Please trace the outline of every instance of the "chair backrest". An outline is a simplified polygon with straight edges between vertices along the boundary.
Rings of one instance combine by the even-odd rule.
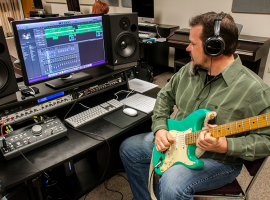
[[[265,158],[263,158],[252,161],[245,161],[244,165],[245,165],[246,168],[251,176],[255,176],[258,171],[267,157]]]
[[[11,17],[8,17],[9,24],[11,21],[13,21],[15,20]]]

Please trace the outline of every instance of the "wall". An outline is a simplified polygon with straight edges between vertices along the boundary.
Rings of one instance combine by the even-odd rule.
[[[180,0],[155,0],[155,23],[165,24],[178,25],[182,28],[189,28],[188,21],[192,16],[210,11],[218,12],[223,11],[231,14],[234,18],[236,22],[243,25],[243,28],[241,34],[248,35],[258,36],[263,37],[270,37],[270,26],[267,24],[270,20],[270,15],[264,14],[257,14],[235,13],[231,13],[231,8],[233,0]],[[56,13],[62,14],[67,11],[67,6],[64,4],[51,4],[45,3],[45,0],[43,0],[44,9],[48,8],[48,12],[51,8],[51,12]],[[119,0],[119,7],[110,7],[110,13],[118,13],[131,12],[131,8],[125,8],[121,6],[121,0]],[[91,6],[81,6],[81,11],[86,14],[91,12]],[[270,73],[264,72],[264,81],[270,86]],[[173,67],[173,54],[175,50],[171,49],[169,66]],[[270,67],[270,59],[267,59],[266,64],[266,72]]]
[[[46,3],[46,0],[42,0],[43,7],[47,12],[52,13],[59,13],[60,15],[64,15],[65,12],[68,12],[67,4],[57,3]],[[121,0],[119,0],[119,7],[110,6],[110,13],[127,13],[131,12],[131,8],[122,7]],[[80,5],[80,9],[83,14],[90,14],[92,10],[92,6],[86,5]]]

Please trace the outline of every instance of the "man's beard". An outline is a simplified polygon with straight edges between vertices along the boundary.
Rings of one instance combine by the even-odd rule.
[[[201,65],[196,65],[191,61],[189,65],[189,74],[191,77],[195,75],[198,69],[201,68]]]

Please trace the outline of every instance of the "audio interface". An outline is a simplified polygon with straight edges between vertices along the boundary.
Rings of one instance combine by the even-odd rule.
[[[26,153],[30,151],[40,147],[51,142],[67,135],[67,129],[63,123],[56,117],[52,117],[38,123],[33,124],[17,130],[5,135],[6,145],[8,146],[4,147],[2,141],[0,142],[1,150],[5,160],[9,160],[18,156],[22,153]]]

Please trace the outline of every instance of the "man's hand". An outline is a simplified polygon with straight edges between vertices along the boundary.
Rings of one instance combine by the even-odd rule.
[[[168,131],[164,129],[161,129],[157,131],[155,135],[155,143],[156,149],[159,153],[160,152],[164,151],[168,149],[172,142],[174,142],[174,139],[173,138]]]
[[[228,148],[227,141],[226,137],[222,137],[218,138],[218,139],[211,136],[211,133],[204,131],[202,131],[199,136],[199,137],[196,142],[196,146],[206,151],[208,151],[220,153],[226,153]],[[211,128],[215,127],[218,125],[208,125],[210,129]]]

